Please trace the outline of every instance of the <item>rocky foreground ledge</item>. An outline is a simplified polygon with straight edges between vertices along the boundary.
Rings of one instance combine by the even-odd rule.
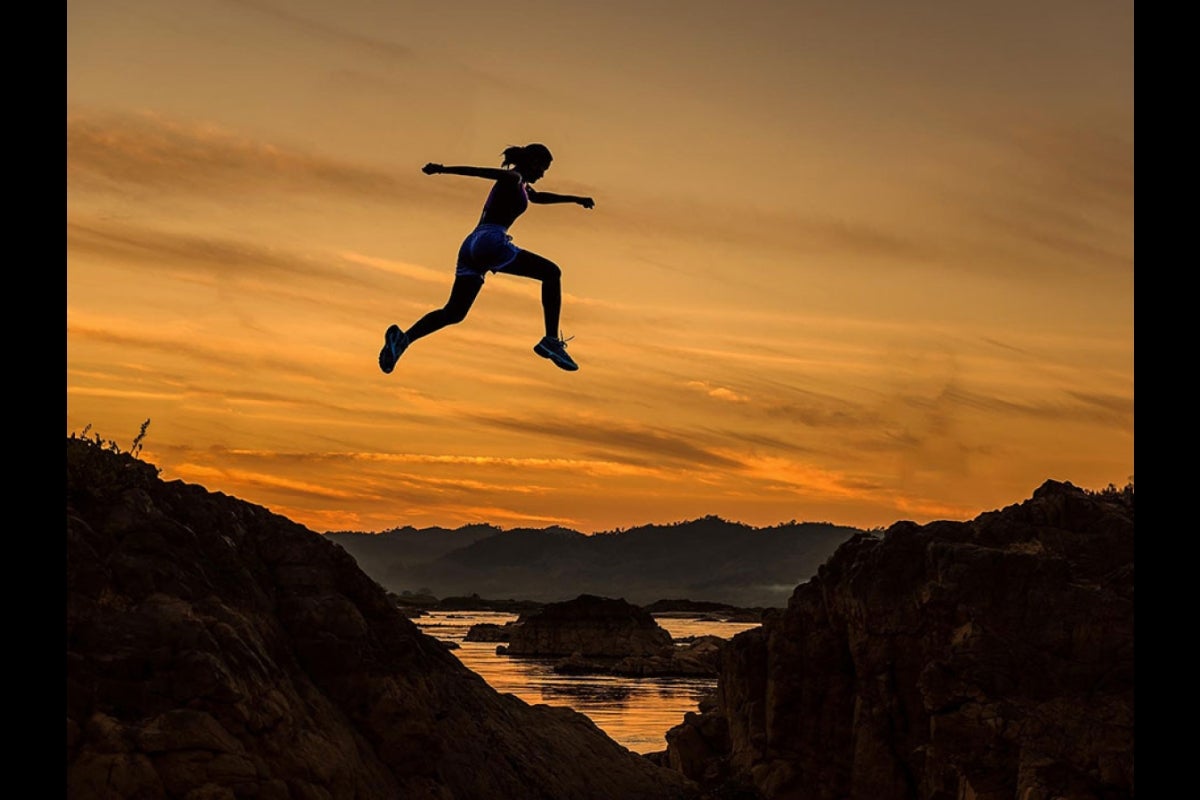
[[[298,800],[348,798],[359,800],[568,800],[689,798],[696,794],[692,782],[617,745],[584,716],[568,709],[528,705],[510,695],[499,695],[434,639],[420,632],[343,549],[312,531],[251,504],[183,482],[162,482],[151,465],[84,440],[67,439],[67,795],[74,799]]]
[[[717,696],[668,734],[668,750],[657,757],[721,795],[794,800],[1052,800],[1113,800],[1134,797],[1134,513],[1132,492],[1086,492],[1069,484],[1047,481],[1028,501],[964,522],[896,523],[881,536],[859,535],[842,546],[812,580],[796,589],[785,611],[767,616],[762,627],[738,635],[723,649]]]

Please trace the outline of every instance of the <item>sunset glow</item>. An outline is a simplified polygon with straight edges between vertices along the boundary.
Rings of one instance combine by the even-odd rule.
[[[1048,477],[1095,489],[1133,478],[1133,6],[1117,2],[912,3],[466,3],[81,0],[68,10],[67,434],[87,426],[127,448],[144,419],[152,419],[141,456],[176,478],[255,502],[320,531],[489,522],[506,527],[560,524],[587,532],[713,515],[763,526],[794,519],[873,527],[901,520],[964,519],[1024,499]],[[581,371],[566,374],[531,352],[543,332],[536,282],[491,274],[468,319],[414,344],[388,376],[375,363],[385,327],[410,324],[447,299],[459,244],[477,220],[489,182],[419,171],[426,162],[498,167],[504,146],[544,141],[556,157],[539,190],[593,196],[597,207],[533,206],[512,228],[513,241],[563,268],[563,327]]]

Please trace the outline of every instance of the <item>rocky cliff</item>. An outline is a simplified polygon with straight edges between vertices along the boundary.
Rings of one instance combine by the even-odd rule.
[[[369,798],[419,800],[679,798],[693,794],[689,781],[618,746],[585,717],[567,709],[527,705],[511,695],[499,695],[436,641],[419,631],[341,548],[302,526],[253,505],[182,482],[162,482],[152,466],[84,440],[67,439],[67,790],[70,798],[184,798],[188,800]]]
[[[665,762],[711,787],[779,800],[904,800],[1024,800],[1128,798],[1134,795],[1134,517],[1132,492],[1085,492],[1067,483],[1047,482],[1027,501],[965,522],[897,523],[880,536],[860,535],[843,545],[814,578],[796,589],[785,611],[769,614],[762,628],[738,635],[724,650],[715,705],[669,732]]]

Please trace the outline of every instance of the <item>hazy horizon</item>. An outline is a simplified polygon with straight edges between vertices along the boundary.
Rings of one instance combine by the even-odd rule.
[[[1117,2],[914,3],[726,3],[576,5],[527,0],[505,6],[250,0],[80,2],[67,6],[67,433],[91,428],[125,446],[150,417],[142,457],[176,478],[257,503],[319,531],[490,524],[600,531],[716,515],[762,528],[795,518],[863,528],[971,517],[1025,499],[1048,478],[1096,490],[1133,476],[1133,6]],[[467,321],[416,343],[388,376],[375,365],[385,327],[410,324],[447,298],[458,245],[477,220],[488,182],[419,172],[425,162],[498,166],[504,146],[544,141],[556,158],[538,189],[593,196],[596,207],[534,206],[511,229],[516,244],[552,259],[564,270],[563,328],[581,371],[564,374],[530,351],[543,331],[535,282],[492,274]]]
[[[518,530],[531,530],[540,531],[555,528],[562,528],[587,536],[602,534],[619,534],[647,527],[674,527],[712,519],[757,530],[766,530],[794,525],[830,525],[838,527],[859,528],[828,520],[782,520],[778,522],[764,525],[755,525],[734,519],[729,519],[716,515],[701,515],[697,517],[659,522],[634,524],[605,529],[583,530],[554,524],[540,525],[519,525],[505,526],[483,521],[466,522],[452,526],[438,525],[418,526],[402,524],[372,530],[354,529],[330,529],[315,531],[319,533],[353,533],[376,534],[387,533],[410,528],[417,532],[423,532],[440,529],[451,532],[470,527],[492,527],[503,533]],[[859,529],[865,531],[874,530],[881,526]]]
[[[330,532],[325,535],[355,558],[360,567],[382,586],[396,592],[424,588],[438,597],[479,595],[484,598],[516,598],[554,603],[586,594],[620,597],[641,605],[668,598],[717,601],[740,607],[783,606],[797,585],[809,579],[840,545],[864,530],[827,523],[800,523],[769,528],[746,527],[709,518],[651,529],[639,527],[607,535],[525,529],[515,533],[484,526],[468,531],[406,531],[396,537],[364,532]]]

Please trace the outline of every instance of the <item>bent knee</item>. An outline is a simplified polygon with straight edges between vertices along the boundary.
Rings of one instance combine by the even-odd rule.
[[[553,262],[547,261],[544,266],[544,272],[545,276],[544,280],[556,281],[561,279],[562,272],[559,266]]]

